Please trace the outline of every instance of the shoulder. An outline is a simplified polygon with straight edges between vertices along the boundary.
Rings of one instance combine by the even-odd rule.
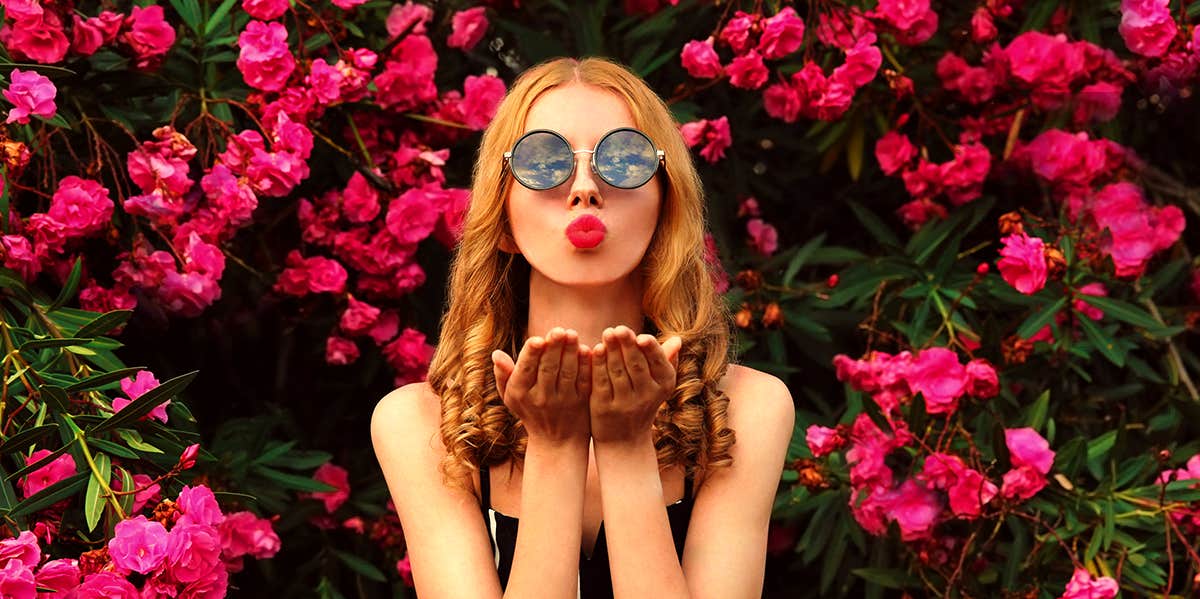
[[[440,446],[440,437],[437,433],[440,420],[440,400],[427,382],[409,384],[393,390],[377,402],[371,418],[371,435],[373,444],[382,461],[383,456],[398,453],[418,452]]]
[[[736,432],[746,429],[762,432],[780,430],[785,431],[789,438],[794,424],[795,410],[791,395],[785,383],[775,376],[741,365],[731,364],[719,385],[730,400],[728,411],[730,427]],[[760,436],[761,435],[739,435],[739,442],[748,438]]]

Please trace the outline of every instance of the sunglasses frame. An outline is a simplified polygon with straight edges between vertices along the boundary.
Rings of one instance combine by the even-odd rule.
[[[619,127],[604,134],[598,141],[592,149],[574,149],[571,145],[562,135],[555,131],[547,129],[537,129],[526,132],[513,144],[513,149],[503,154],[503,165],[518,183],[527,188],[536,191],[545,191],[556,188],[569,180],[574,175],[577,163],[573,156],[582,153],[590,154],[589,164],[592,171],[609,186],[620,189],[636,189],[648,183],[658,172],[660,167],[665,165],[665,153],[663,149],[658,149],[647,134],[633,127]],[[612,135],[623,131],[631,131],[645,138],[655,150],[657,160],[654,172],[642,183],[632,186],[617,185],[608,180],[599,170],[595,161],[596,150]],[[512,168],[512,161],[513,153],[519,144],[526,138],[538,133],[548,133],[558,138],[572,153],[572,165],[571,170],[563,180],[552,186],[543,188],[530,186],[517,175]]]

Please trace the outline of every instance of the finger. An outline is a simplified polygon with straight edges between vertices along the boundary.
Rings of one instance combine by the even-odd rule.
[[[565,395],[574,392],[579,368],[579,349],[578,336],[575,331],[569,329],[564,332],[560,365],[558,375],[558,386],[559,392]]]
[[[591,351],[591,356],[590,365],[592,376],[591,394],[590,400],[602,400],[611,399],[612,392],[611,383],[607,367],[607,358],[605,349],[605,345],[602,343],[593,347]]]
[[[661,387],[673,387],[675,380],[675,370],[669,361],[663,348],[652,335],[644,334],[637,337],[638,346],[646,358],[651,377]]]
[[[556,327],[547,335],[547,340],[538,369],[538,383],[547,389],[554,389],[557,385],[563,347],[563,330]]]
[[[673,369],[678,369],[678,358],[681,351],[682,341],[679,336],[673,336],[662,344],[663,350],[667,358]]]
[[[530,389],[537,380],[537,370],[546,341],[539,337],[530,337],[524,344],[518,356],[513,373],[508,381],[507,388],[513,390],[522,395]]]
[[[642,350],[638,345],[636,336],[632,330],[623,326],[618,328],[618,339],[620,344],[624,365],[629,375],[631,387],[636,390],[650,383],[650,369]]]
[[[621,350],[621,344],[616,330],[607,328],[602,337],[604,341],[606,364],[608,375],[614,395],[633,391],[624,363]]]
[[[576,390],[579,395],[585,402],[589,400],[592,386],[592,352],[589,346],[582,344],[578,344],[579,364],[579,370],[576,382]]]
[[[512,359],[508,354],[501,350],[495,350],[492,355],[494,377],[496,381],[497,390],[501,399],[504,398],[508,382],[514,371],[515,365]]]

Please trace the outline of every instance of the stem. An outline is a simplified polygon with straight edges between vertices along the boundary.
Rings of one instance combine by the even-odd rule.
[[[1174,340],[1168,340],[1168,349],[1172,364],[1178,374],[1180,382],[1184,385],[1193,401],[1200,401],[1200,396],[1183,363],[1177,347]],[[1165,322],[1152,298],[1147,298],[1142,302],[1148,310],[1154,319],[1164,326]],[[1140,285],[1135,285],[1135,289],[1140,292]]]

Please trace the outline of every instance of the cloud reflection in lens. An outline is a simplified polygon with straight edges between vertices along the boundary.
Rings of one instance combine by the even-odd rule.
[[[595,161],[597,172],[611,185],[621,188],[635,188],[648,182],[657,169],[658,160],[654,146],[644,134],[633,130],[617,130],[607,135],[596,148]]]
[[[512,154],[511,166],[514,176],[524,185],[532,189],[543,190],[550,189],[565,182],[569,178],[574,166],[574,156],[569,145],[561,137],[549,132],[542,131],[532,133],[522,138],[515,147]]]

